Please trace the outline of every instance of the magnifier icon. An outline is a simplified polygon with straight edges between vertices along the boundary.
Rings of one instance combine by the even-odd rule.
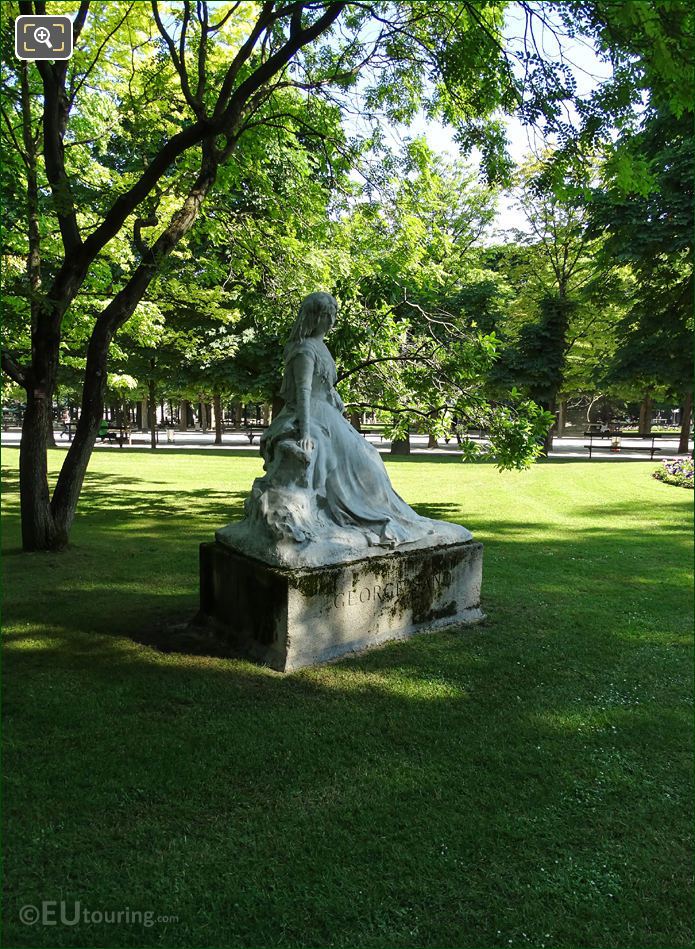
[[[50,31],[45,27],[40,26],[35,29],[34,36],[35,41],[39,42],[46,45],[49,49],[53,49],[52,45],[50,41]]]

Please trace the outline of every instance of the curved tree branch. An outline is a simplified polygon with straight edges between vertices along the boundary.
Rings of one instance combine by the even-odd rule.
[[[104,39],[100,45],[92,61],[80,78],[79,82],[74,86],[72,86],[73,77],[70,91],[68,108],[71,108],[79,91],[84,84],[97,63],[106,45],[122,25],[134,6],[134,2],[131,2],[123,15],[117,23]],[[75,26],[73,23],[73,36],[75,36]],[[81,25],[77,35],[81,32]]]
[[[423,358],[419,352],[406,355],[391,356],[372,358],[361,363],[349,370],[338,374],[336,382],[340,382],[357,372],[361,371],[369,366],[389,362],[422,362]]]
[[[3,348],[1,354],[1,366],[3,371],[17,384],[26,388],[28,383],[28,371],[17,363],[7,350]]]
[[[184,6],[184,15],[178,51],[172,36],[167,32],[160,15],[157,0],[151,0],[152,11],[159,33],[167,45],[172,62],[179,77],[184,98],[199,119],[203,117],[202,104],[191,90],[185,59],[185,38],[190,11],[188,1]]]

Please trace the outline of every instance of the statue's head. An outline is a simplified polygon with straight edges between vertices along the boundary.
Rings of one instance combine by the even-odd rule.
[[[317,334],[322,335],[330,330],[335,322],[337,311],[337,302],[333,296],[324,292],[315,292],[304,298],[300,307],[298,316],[290,335],[290,340],[296,342]]]

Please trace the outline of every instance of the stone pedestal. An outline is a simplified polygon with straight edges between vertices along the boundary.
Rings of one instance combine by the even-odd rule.
[[[378,556],[317,568],[292,569],[272,566],[235,552],[219,541],[200,545],[200,613],[196,622],[213,628],[214,634],[243,655],[280,671],[289,671],[319,663],[390,640],[405,638],[423,630],[478,622],[484,618],[480,608],[483,545],[473,542],[407,551],[403,548]]]

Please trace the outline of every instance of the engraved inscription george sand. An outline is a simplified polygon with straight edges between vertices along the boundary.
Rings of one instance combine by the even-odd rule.
[[[389,602],[402,596],[413,588],[420,589],[436,596],[445,588],[449,586],[451,578],[449,572],[428,577],[423,579],[399,580],[382,585],[376,584],[365,586],[336,593],[333,599],[333,608],[338,609],[359,604]]]

